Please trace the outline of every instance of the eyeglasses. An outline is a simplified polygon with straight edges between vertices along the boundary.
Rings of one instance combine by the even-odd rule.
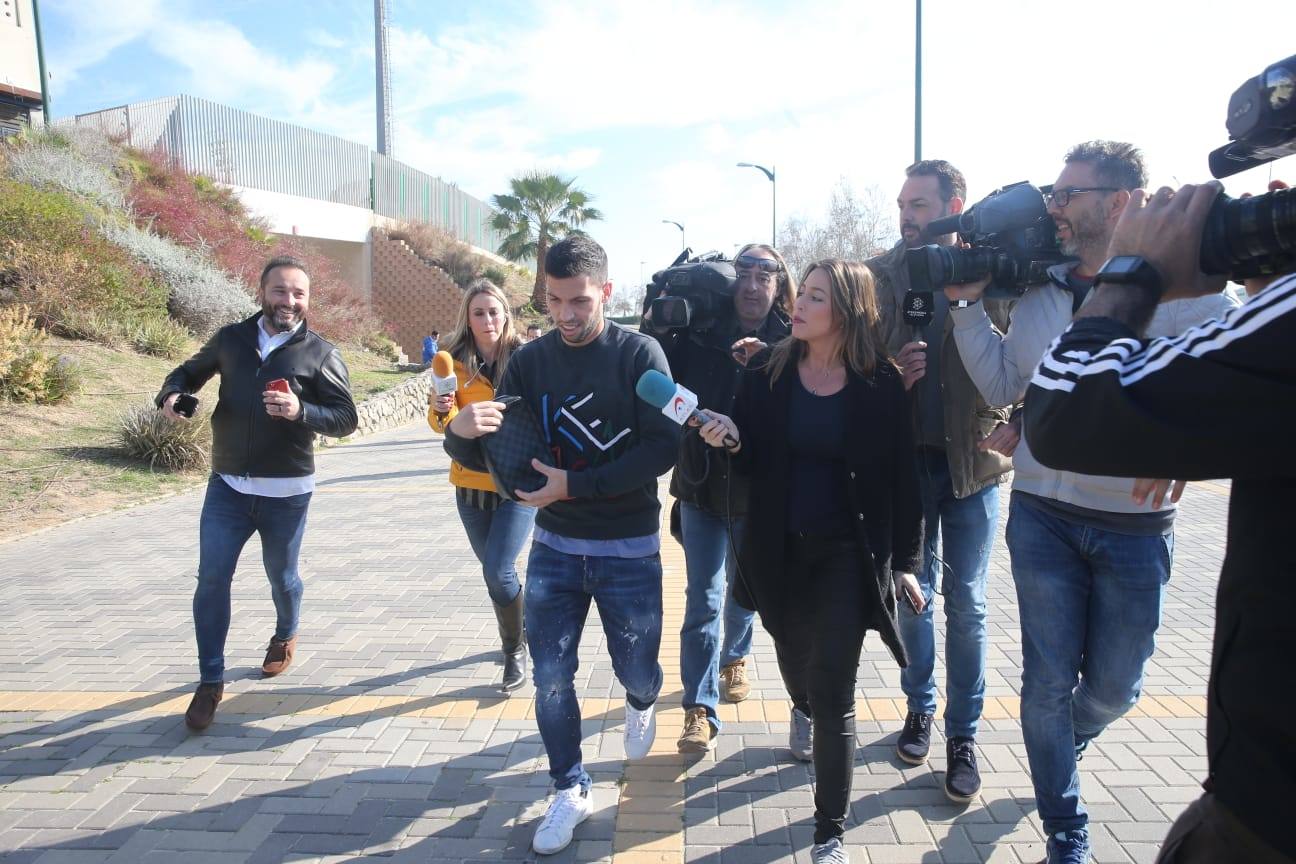
[[[779,263],[773,259],[759,257],[747,254],[743,254],[736,257],[735,262],[737,268],[754,268],[766,273],[778,273],[781,269]]]
[[[1093,192],[1106,192],[1119,191],[1118,187],[1070,187],[1061,189],[1053,189],[1045,194],[1046,203],[1062,208],[1068,206],[1071,199],[1075,195]]]

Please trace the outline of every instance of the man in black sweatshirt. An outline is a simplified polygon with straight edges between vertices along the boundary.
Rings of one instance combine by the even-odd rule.
[[[1139,339],[1158,302],[1218,290],[1198,274],[1200,238],[1218,183],[1178,190],[1135,191],[1110,244],[1111,257],[1096,274],[1097,293],[1040,362],[1025,400],[1025,437],[1040,462],[1056,468],[1094,474],[1182,479],[1232,478],[1226,553],[1216,599],[1216,621],[1207,709],[1208,775],[1204,795],[1175,822],[1157,860],[1163,864],[1234,861],[1255,864],[1296,861],[1296,835],[1290,825],[1296,786],[1295,674],[1296,547],[1290,539],[1296,511],[1296,456],[1291,443],[1296,410],[1296,276],[1288,275],[1263,286],[1248,283],[1249,301],[1223,316],[1170,339]],[[1135,485],[1135,496],[1148,494],[1147,482]]]
[[[669,374],[666,358],[656,340],[606,320],[602,310],[611,293],[605,250],[586,235],[573,235],[550,247],[544,261],[549,310],[555,329],[521,348],[510,360],[496,393],[521,396],[537,417],[557,467],[532,462],[548,481],[535,492],[518,491],[519,499],[538,508],[525,585],[525,622],[536,690],[536,716],[557,791],[532,841],[538,854],[556,853],[570,844],[573,830],[592,813],[591,780],[581,763],[581,710],[574,688],[578,648],[591,599],[597,604],[615,674],[626,691],[625,751],[630,758],[640,759],[650,751],[655,734],[654,706],[664,679],[658,660],[662,621],[662,598],[657,478],[674,465],[681,427],[634,395],[637,381],[650,368]],[[477,439],[500,428],[503,404],[489,400],[465,407],[447,427],[445,450],[462,465],[484,467]]]

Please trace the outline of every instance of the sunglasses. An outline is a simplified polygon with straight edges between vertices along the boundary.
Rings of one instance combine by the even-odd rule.
[[[781,269],[779,263],[772,259],[759,257],[747,254],[736,256],[735,263],[738,268],[754,268],[766,273],[778,273]]]

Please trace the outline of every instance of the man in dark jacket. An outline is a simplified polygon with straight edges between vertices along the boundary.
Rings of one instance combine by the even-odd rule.
[[[1041,462],[1057,469],[1131,477],[1232,478],[1225,559],[1219,582],[1207,712],[1208,775],[1204,795],[1177,820],[1161,849],[1160,864],[1236,861],[1260,864],[1296,861],[1296,835],[1291,828],[1292,801],[1296,799],[1296,727],[1292,720],[1296,635],[1291,620],[1296,598],[1296,556],[1289,536],[1296,518],[1296,462],[1290,440],[1296,420],[1296,276],[1288,275],[1266,285],[1249,283],[1246,304],[1173,338],[1139,338],[1159,301],[1217,292],[1197,271],[1203,225],[1219,186],[1208,186],[1133,192],[1109,246],[1111,257],[1097,273],[1094,297],[1044,356],[1027,391],[1024,416],[1026,441]],[[1146,482],[1135,485],[1136,496],[1150,493]]]
[[[739,544],[748,491],[747,477],[730,474],[728,462],[711,451],[691,429],[681,439],[678,462],[669,489],[679,503],[680,540],[685,552],[687,579],[685,615],[681,632],[680,663],[685,721],[677,746],[680,752],[702,752],[713,748],[720,725],[716,709],[721,690],[729,702],[741,702],[750,692],[745,665],[751,646],[754,613],[734,602],[731,594],[737,555],[730,553],[731,528],[734,542]],[[794,295],[794,279],[781,255],[768,245],[750,243],[735,256],[736,280],[732,311],[704,328],[655,329],[648,308],[640,328],[661,341],[674,379],[697,395],[701,407],[729,414],[743,369],[731,351],[740,338],[772,345],[790,333],[788,314]],[[809,742],[792,750],[800,758],[809,759]],[[810,729],[808,717],[800,728]]]
[[[262,271],[258,293],[263,311],[250,319],[218,329],[198,353],[169,373],[155,401],[169,419],[187,423],[193,412],[176,413],[177,400],[200,389],[215,373],[220,375],[219,396],[212,418],[212,469],[200,521],[200,561],[193,610],[199,653],[200,683],[184,718],[191,729],[200,730],[210,725],[223,694],[224,650],[231,614],[231,582],[242,548],[253,532],[259,534],[278,621],[261,670],[267,678],[284,672],[293,660],[303,586],[296,567],[314,482],[313,441],[317,433],[339,438],[353,432],[357,419],[346,367],[337,349],[309,329],[304,318],[309,306],[310,280],[302,261],[285,257],[270,260]]]
[[[936,708],[934,595],[942,593],[946,617],[946,703],[944,721],[948,761],[945,782],[946,795],[960,804],[970,802],[981,788],[973,746],[984,701],[986,645],[986,579],[999,508],[999,484],[1012,465],[1008,457],[987,447],[988,436],[1008,418],[1006,410],[989,407],[971,380],[955,343],[948,301],[939,290],[932,295],[933,320],[920,329],[904,321],[904,301],[909,285],[905,251],[928,243],[951,244],[955,235],[928,238],[927,223],[962,211],[967,186],[959,169],[942,160],[927,160],[910,165],[898,200],[902,238],[892,251],[866,262],[875,275],[886,350],[899,363],[914,404],[918,470],[924,506],[925,536],[922,572],[899,585],[899,625],[910,665],[901,673],[901,686],[908,700],[908,713],[896,745],[898,756],[910,765],[927,761],[931,723]],[[1009,304],[986,300],[987,312],[1001,330],[1008,327]]]

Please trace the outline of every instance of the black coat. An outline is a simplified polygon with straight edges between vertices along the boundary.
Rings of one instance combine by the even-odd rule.
[[[261,312],[248,319],[220,328],[195,355],[170,372],[154,402],[159,406],[173,392],[196,393],[215,373],[220,375],[218,399],[212,417],[212,470],[217,473],[263,477],[299,477],[314,473],[314,435],[341,437],[351,434],[357,426],[357,412],[350,392],[348,371],[336,347],[303,325],[296,334],[262,361],[259,353],[257,329],[260,325]],[[294,422],[268,416],[262,395],[268,381],[284,377],[301,402],[301,414]]]
[[[844,469],[856,538],[865,568],[859,575],[877,592],[878,603],[866,602],[866,626],[877,631],[902,667],[908,664],[898,633],[891,571],[916,572],[921,561],[922,511],[909,406],[898,370],[881,356],[869,380],[847,371],[848,457]],[[787,509],[790,484],[789,407],[797,370],[790,364],[771,388],[767,371],[762,368],[743,375],[733,414],[742,445],[734,467],[752,478],[747,521],[739,554],[740,578],[735,580],[734,596],[740,605],[760,613],[763,626],[777,640],[783,640],[787,591],[796,590],[801,574],[785,572]]]
[[[701,333],[681,328],[658,331],[648,322],[641,323],[641,332],[649,333],[661,343],[669,364],[672,378],[698,397],[699,407],[730,415],[744,368],[734,360],[729,348],[740,338],[752,335],[770,346],[790,334],[790,321],[778,306],[771,309],[761,327],[753,332],[743,332],[734,316],[729,316],[720,324]],[[747,478],[742,475],[731,477],[726,460],[709,448],[695,433],[681,436],[677,465],[671,477],[670,494],[677,500],[695,505],[716,516],[739,518],[744,515],[747,498]]]

